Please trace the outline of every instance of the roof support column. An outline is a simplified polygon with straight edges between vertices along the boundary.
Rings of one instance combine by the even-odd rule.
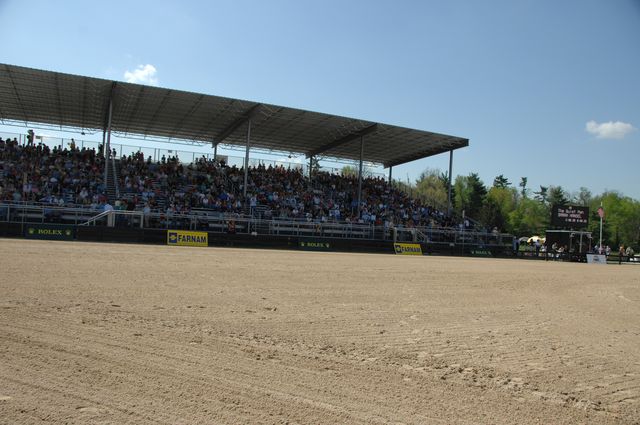
[[[452,209],[452,201],[451,197],[452,191],[452,177],[453,155],[453,150],[450,150],[449,166],[448,177],[448,214],[451,215]]]
[[[392,181],[392,168],[394,167],[390,166],[389,168],[388,181],[389,185],[391,185]]]
[[[217,155],[218,143],[216,143],[213,145],[214,151],[214,161],[218,160],[217,159]]]
[[[105,162],[104,167],[104,182],[105,194],[108,186],[108,180],[109,160],[111,153],[110,145],[112,117],[113,103],[111,98],[109,104],[107,126],[103,134],[103,142],[104,158]],[[105,132],[106,134],[106,144],[105,141]]]
[[[313,171],[313,156],[310,156],[309,161],[309,181],[311,182]]]
[[[250,138],[252,121],[250,117],[247,121],[246,147],[245,157],[244,164],[244,174],[243,197],[243,201],[246,202],[247,195],[248,175],[249,160],[250,144]]]
[[[103,128],[102,146],[102,153],[105,158],[106,156],[106,127],[104,130]],[[97,152],[98,154],[101,152]]]
[[[358,206],[357,210],[358,214],[358,220],[361,215],[361,207],[362,185],[362,176],[363,164],[364,142],[364,136],[360,135],[360,156],[359,160],[358,181],[358,192],[357,194]]]

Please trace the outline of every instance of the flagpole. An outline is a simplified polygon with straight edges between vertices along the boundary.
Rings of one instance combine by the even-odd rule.
[[[600,225],[599,244],[601,250],[602,248],[602,232],[603,220],[603,216],[604,214],[599,211],[600,221]],[[600,208],[603,212],[602,203],[602,202],[601,203]]]

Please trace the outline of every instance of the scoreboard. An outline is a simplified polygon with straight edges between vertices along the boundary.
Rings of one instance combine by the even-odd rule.
[[[557,227],[578,229],[588,227],[589,208],[580,206],[565,206],[555,205],[552,207],[551,220],[551,224]]]

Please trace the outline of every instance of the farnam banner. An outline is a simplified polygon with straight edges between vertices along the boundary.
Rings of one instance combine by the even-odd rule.
[[[414,243],[394,243],[394,250],[396,254],[401,255],[422,255],[423,253],[420,244]]]
[[[206,232],[185,231],[181,230],[167,230],[167,245],[186,246],[197,246],[204,247],[208,246],[208,233]]]

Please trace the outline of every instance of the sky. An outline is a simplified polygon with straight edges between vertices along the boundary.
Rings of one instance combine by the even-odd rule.
[[[453,176],[477,172],[488,186],[497,175],[505,175],[516,187],[522,176],[528,178],[528,187],[534,191],[541,185],[559,185],[572,193],[585,186],[595,194],[612,189],[640,200],[640,0],[601,0],[407,1],[346,0],[118,1],[101,2],[79,1],[0,0],[1,39],[0,62],[42,69],[159,86],[287,106],[469,138],[470,146],[454,152]],[[448,170],[448,153],[393,168],[393,177],[414,180],[427,168]]]

